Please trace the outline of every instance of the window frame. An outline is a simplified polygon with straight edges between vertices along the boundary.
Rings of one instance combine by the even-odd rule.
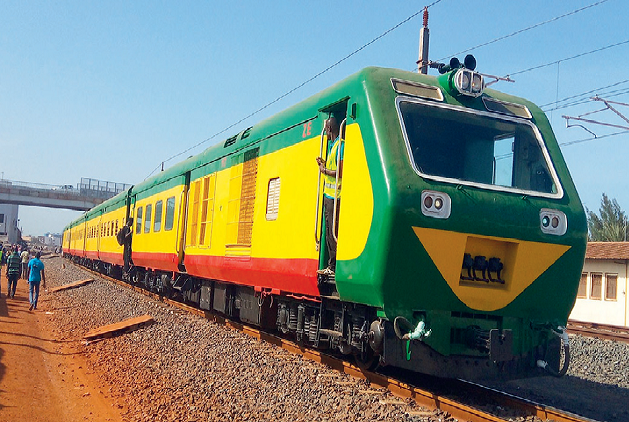
[[[423,178],[451,184],[470,186],[494,191],[524,194],[530,196],[557,199],[563,198],[564,194],[564,190],[555,168],[554,162],[551,158],[538,127],[530,121],[525,119],[497,113],[471,109],[407,96],[400,95],[396,97],[395,104],[397,111],[400,125],[405,142],[410,165],[417,175]],[[418,169],[414,159],[410,142],[400,106],[402,102],[418,104],[423,106],[436,108],[450,112],[461,113],[466,113],[488,118],[529,126],[531,128],[547,166],[549,175],[556,187],[557,193],[547,193],[511,187],[488,184],[441,176],[437,176],[423,173]]]
[[[588,297],[588,285],[589,273],[587,272],[582,272],[578,290],[577,293],[577,299],[587,299]],[[580,294],[581,288],[583,285],[583,293],[582,295]],[[585,281],[584,285],[582,282]]]
[[[171,231],[174,227],[176,200],[175,196],[167,198],[166,203],[164,219],[164,231]],[[169,208],[169,205],[171,202],[172,199],[172,208]],[[169,209],[172,211],[169,213]]]
[[[267,186],[266,214],[266,221],[276,221],[278,217],[279,213],[280,198],[281,192],[281,181],[280,177],[275,177],[269,179]],[[271,192],[272,187],[271,184],[276,181],[277,185],[273,187],[273,197]]]
[[[157,233],[161,231],[162,226],[163,204],[163,200],[158,200],[155,204],[155,209],[153,223],[153,232]],[[159,209],[159,214],[158,212]]]
[[[590,293],[589,298],[592,300],[602,300],[603,298],[603,273],[595,272],[591,272],[590,275],[590,287],[589,291]],[[594,280],[594,276],[600,276],[600,282],[599,286],[598,286],[600,290],[597,297],[594,294],[594,289],[595,285]]]
[[[146,233],[150,233],[151,231],[153,207],[153,204],[147,204],[145,207],[145,212],[144,221],[143,232]]]
[[[605,295],[604,299],[605,301],[616,302],[618,299],[618,274],[616,273],[605,273]],[[611,276],[615,278],[614,291],[614,297],[612,298],[608,297],[609,289],[609,277]]]
[[[136,225],[135,230],[135,234],[140,234],[142,233],[143,223],[143,218],[144,216],[143,211],[143,207],[141,206],[136,208],[136,219],[135,223]]]

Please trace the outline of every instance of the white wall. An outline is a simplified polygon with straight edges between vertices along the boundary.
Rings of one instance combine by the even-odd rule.
[[[600,260],[586,259],[584,265],[583,272],[588,274],[587,281],[586,298],[577,298],[576,303],[569,318],[578,321],[625,326],[629,325],[627,309],[627,273],[629,261]],[[610,300],[606,299],[606,291],[607,275],[617,275],[616,300]],[[601,299],[596,299],[591,298],[592,286],[592,273],[602,274],[602,284]]]

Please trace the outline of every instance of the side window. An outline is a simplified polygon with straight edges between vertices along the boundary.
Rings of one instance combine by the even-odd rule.
[[[269,180],[268,187],[267,203],[266,212],[266,220],[276,220],[278,215],[279,208],[280,190],[280,178],[273,178]]]
[[[144,208],[140,207],[137,209],[136,216],[136,228],[135,233],[137,234],[141,234],[142,224],[143,209]]]
[[[150,233],[152,214],[152,204],[148,204],[146,207],[145,221],[144,224],[144,233]]]
[[[579,285],[577,294],[577,298],[586,298],[587,296],[587,275],[589,274],[585,272],[581,274],[581,277]]]
[[[598,273],[591,273],[591,284],[590,299],[596,300],[600,300],[601,299],[602,287],[602,274]]]
[[[153,229],[154,232],[158,232],[161,230],[162,214],[163,201],[161,200],[160,200],[156,202],[155,207],[155,215]]]
[[[613,301],[617,300],[617,292],[618,274],[606,274],[606,290],[605,299],[608,300],[613,300]]]
[[[174,221],[175,203],[175,197],[172,197],[167,199],[165,214],[164,230],[168,231],[172,230]]]

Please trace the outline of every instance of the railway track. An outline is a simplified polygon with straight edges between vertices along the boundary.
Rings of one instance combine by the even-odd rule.
[[[478,422],[501,422],[512,420],[514,412],[520,418],[536,417],[542,420],[550,420],[560,422],[590,422],[594,420],[569,413],[474,383],[461,380],[450,380],[445,388],[443,384],[436,389],[444,392],[437,392],[433,389],[421,388],[391,376],[364,370],[345,360],[303,346],[294,342],[247,325],[227,319],[220,315],[193,307],[186,304],[129,284],[84,267],[79,267],[101,278],[176,308],[207,319],[302,356],[307,359],[329,366],[335,370],[359,379],[369,381],[372,385],[385,388],[398,397],[411,399],[421,406],[446,412],[461,421]],[[482,403],[471,405],[450,397],[463,397],[482,398]],[[506,413],[507,409],[511,409],[509,420],[499,415]],[[481,409],[483,408],[496,409],[495,413]]]
[[[629,327],[611,325],[595,323],[584,322],[573,320],[568,320],[568,331],[571,333],[607,340],[611,340],[629,343]]]

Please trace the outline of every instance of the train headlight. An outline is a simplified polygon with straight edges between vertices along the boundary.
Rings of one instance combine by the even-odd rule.
[[[474,97],[478,97],[482,94],[484,87],[484,83],[482,75],[466,68],[460,68],[454,75],[453,81],[456,91],[460,94]]]
[[[421,208],[424,215],[435,218],[444,219],[449,218],[451,211],[451,198],[445,193],[436,191],[424,190],[421,195]]]
[[[565,214],[559,210],[549,209],[544,208],[540,210],[540,226],[543,233],[561,236],[565,234],[567,230],[567,218]]]
[[[482,93],[484,85],[482,75],[478,74],[479,73],[474,73],[472,76],[472,82],[471,91],[473,94],[477,94],[479,95]]]

